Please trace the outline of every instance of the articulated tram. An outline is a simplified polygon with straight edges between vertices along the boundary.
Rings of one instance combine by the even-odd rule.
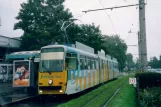
[[[63,45],[51,45],[43,47],[42,46],[40,53],[40,58],[38,78],[38,94],[66,94],[68,95],[80,92],[87,89],[95,86],[101,83],[103,83],[107,81],[117,77],[119,75],[118,64],[117,60],[106,56],[96,55],[96,54],[85,51],[75,48]]]

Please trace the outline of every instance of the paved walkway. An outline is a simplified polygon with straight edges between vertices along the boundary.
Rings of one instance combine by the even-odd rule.
[[[2,105],[3,106],[7,104],[12,103],[17,101],[21,101],[19,100],[30,97],[30,95],[26,94],[28,93],[24,91],[26,90],[23,88],[12,87],[12,83],[0,83],[0,107]]]

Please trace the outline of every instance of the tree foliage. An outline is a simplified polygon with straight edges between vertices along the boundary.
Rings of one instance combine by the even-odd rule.
[[[72,13],[70,13],[68,9],[65,9],[63,4],[64,0],[28,0],[28,2],[26,3],[21,4],[22,9],[20,11],[17,17],[18,23],[15,24],[14,29],[22,29],[25,33],[21,36],[22,40],[21,49],[26,50],[39,50],[43,46],[48,45],[54,42],[59,42],[57,43],[62,44],[67,43],[74,44],[76,40],[87,45],[95,49],[95,53],[96,53],[102,49],[104,49],[106,53],[118,59],[121,71],[124,68],[126,59],[126,53],[127,47],[124,41],[120,39],[121,38],[117,35],[109,36],[102,36],[99,26],[95,26],[94,24],[88,25],[90,24],[83,24],[79,25],[74,23],[66,29],[66,32],[62,31],[61,32],[61,27],[64,22],[66,21],[70,21],[70,22],[66,24],[71,24],[73,18]]]
[[[139,58],[136,58],[136,60],[135,65],[136,69],[140,69],[140,63]]]
[[[149,64],[148,65],[152,67],[150,68],[161,68],[161,57],[160,55],[160,59],[156,59],[158,58],[154,56],[155,57],[150,58]]]
[[[120,38],[118,35],[109,36],[105,35],[104,37],[104,41],[105,43],[103,45],[105,52],[113,57],[117,58],[118,62],[119,62],[120,70],[124,70],[123,69],[125,66],[126,56],[127,46],[125,42],[121,39]]]
[[[127,53],[126,58],[126,60],[128,68],[134,68],[135,66],[135,64],[133,60],[133,55],[131,53]]]
[[[77,41],[85,44],[95,49],[95,53],[99,50],[101,50],[103,42],[103,38],[101,32],[99,28],[99,26],[95,26],[94,24],[90,25],[86,24],[82,24],[82,25],[77,26],[79,25],[71,26],[73,27],[69,28],[68,32],[67,32],[72,43],[76,43],[74,42]]]
[[[28,2],[21,5],[22,8],[16,18],[19,22],[15,24],[15,29],[21,29],[25,32],[24,33],[22,37],[22,44],[21,48],[27,50],[40,49],[40,47],[47,45],[52,42],[54,41],[58,41],[62,42],[62,37],[63,39],[62,32],[60,29],[61,26],[63,21],[70,20],[71,17],[72,19],[72,14],[67,10],[65,10],[63,4],[64,0],[28,0]]]

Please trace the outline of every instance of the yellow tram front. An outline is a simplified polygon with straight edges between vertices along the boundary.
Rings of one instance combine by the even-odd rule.
[[[41,50],[40,65],[38,81],[38,90],[39,94],[65,94],[66,87],[67,83],[67,73],[65,69],[65,48],[62,46],[58,46],[50,45],[52,46],[47,46],[42,48]]]

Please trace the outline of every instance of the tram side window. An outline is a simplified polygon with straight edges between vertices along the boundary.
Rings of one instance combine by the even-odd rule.
[[[96,60],[95,58],[93,64],[94,62],[94,69],[97,69],[96,64]]]
[[[109,69],[111,70],[112,69],[111,66],[111,62],[109,62]]]
[[[106,70],[106,61],[104,61],[104,70]]]
[[[89,62],[90,69],[93,69],[93,59],[91,58],[89,58],[89,60],[90,64]]]
[[[110,62],[110,67],[112,71],[112,62]]]
[[[81,56],[80,62],[80,66],[81,70],[84,70],[85,68],[85,57]]]
[[[76,70],[78,65],[77,56],[77,54],[75,53],[67,53],[66,58],[66,62],[67,70]]]
[[[112,62],[109,62],[109,66],[110,68],[108,69],[112,70],[111,63]]]
[[[86,69],[90,69],[90,58],[88,57],[86,57]]]
[[[117,64],[115,62],[115,69],[117,69]]]
[[[87,68],[87,64],[85,56],[84,56],[83,60],[82,58],[83,68],[81,69],[85,70]]]
[[[91,62],[91,68],[94,69],[95,69],[94,59],[92,57]]]
[[[103,66],[104,72],[106,68],[105,69],[106,65],[105,67],[105,61],[103,61]]]
[[[117,63],[116,66],[117,70],[119,68]]]
[[[110,69],[109,62],[108,60],[107,63],[108,71]]]
[[[104,61],[102,59],[102,70],[104,71],[105,70],[104,67]]]
[[[99,69],[98,64],[98,59],[95,60],[96,69]]]
[[[104,70],[106,70],[106,62],[104,60]]]
[[[96,69],[100,68],[98,66],[98,59],[95,59]]]

